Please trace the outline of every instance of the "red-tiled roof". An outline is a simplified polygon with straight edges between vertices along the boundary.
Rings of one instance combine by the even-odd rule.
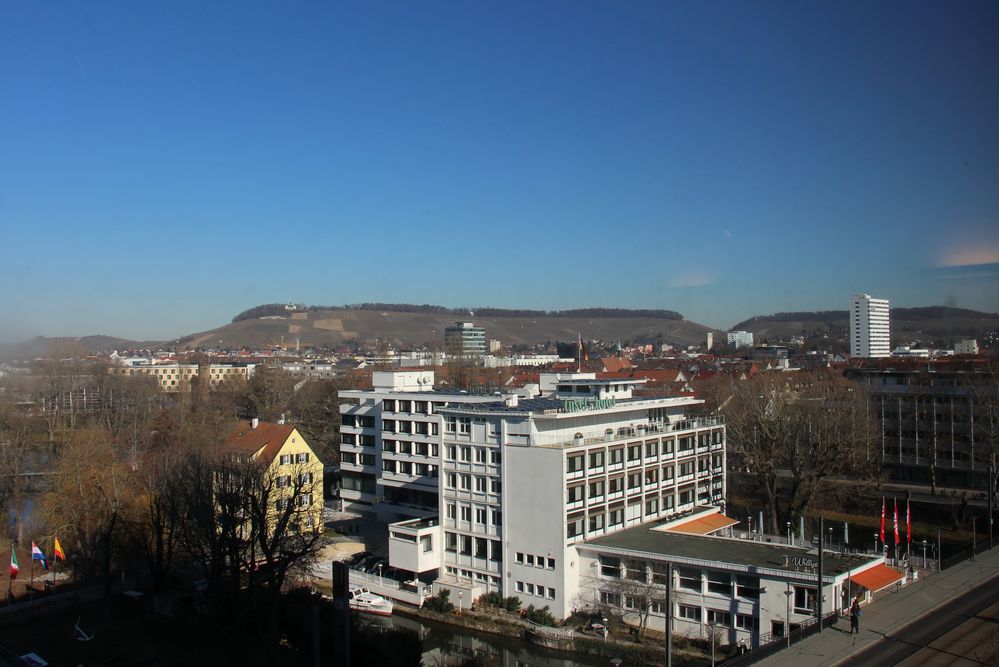
[[[239,421],[226,440],[224,446],[226,450],[234,451],[252,456],[259,451],[260,453],[257,459],[269,464],[273,461],[277,453],[290,436],[295,427],[291,425],[259,422],[256,428],[252,428],[250,421]]]

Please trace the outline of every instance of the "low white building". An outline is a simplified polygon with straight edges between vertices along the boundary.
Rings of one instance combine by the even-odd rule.
[[[751,648],[783,636],[817,617],[818,557],[816,549],[741,539],[728,528],[735,522],[712,508],[683,519],[655,526],[641,526],[592,540],[578,546],[581,606],[623,614],[625,621],[638,626],[646,613],[648,627],[664,632],[666,616],[665,602],[669,563],[673,565],[672,610],[674,633],[705,639],[713,630],[723,644],[744,642]],[[876,591],[902,584],[905,576],[884,564],[884,558],[825,551],[822,558],[823,614],[849,609],[854,597],[866,603]]]

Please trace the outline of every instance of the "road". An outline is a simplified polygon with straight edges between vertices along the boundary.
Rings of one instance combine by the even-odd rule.
[[[880,666],[905,665],[909,667],[929,665],[994,665],[999,654],[999,604],[996,600],[999,589],[999,575],[983,582],[916,622],[907,625],[841,664],[846,665]]]

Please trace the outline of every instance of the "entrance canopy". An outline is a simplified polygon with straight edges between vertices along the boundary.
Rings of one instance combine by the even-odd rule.
[[[739,523],[739,521],[730,518],[721,514],[716,513],[703,516],[665,528],[666,532],[680,533],[698,535],[708,535],[722,529]]]
[[[884,589],[902,579],[904,576],[892,568],[883,564],[879,564],[850,577],[850,581],[867,589],[873,593]]]

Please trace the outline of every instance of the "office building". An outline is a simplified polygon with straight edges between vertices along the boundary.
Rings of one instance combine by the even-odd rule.
[[[889,300],[874,298],[867,294],[860,294],[853,297],[850,307],[850,349],[851,357],[873,358],[886,357],[890,356]]]
[[[480,357],[486,354],[486,334],[484,328],[474,326],[473,322],[459,321],[444,328],[444,349],[446,354],[456,356],[467,356]]]

